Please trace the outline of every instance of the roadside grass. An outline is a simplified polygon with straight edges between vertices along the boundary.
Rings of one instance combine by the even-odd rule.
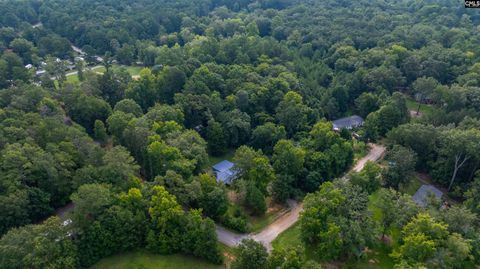
[[[219,242],[219,247],[224,257],[224,263],[226,268],[231,268],[231,264],[235,258],[235,252],[234,248],[228,246],[224,244]]]
[[[247,219],[251,226],[250,227],[250,231],[253,232],[258,232],[260,231],[267,226],[277,219],[278,215],[278,211],[274,212],[270,212],[266,213],[262,216],[253,216],[247,215]]]
[[[367,144],[365,142],[361,141],[355,139],[353,142],[354,158],[354,163],[356,163],[356,161],[364,157],[368,154],[369,148]]]
[[[285,209],[284,207],[280,207],[276,206],[272,209],[261,216],[252,216],[248,210],[241,205],[234,201],[230,201],[226,214],[233,216],[235,211],[240,211],[246,218],[247,223],[248,227],[248,233],[254,233],[259,232],[272,223],[282,214]],[[267,206],[270,201],[270,197],[267,197]],[[238,231],[230,230],[233,232],[238,233]],[[227,229],[229,228],[224,227]]]
[[[250,225],[250,231],[256,233],[254,232],[258,232],[262,230],[267,226],[272,223],[280,216],[284,213],[286,209],[284,206],[276,205],[272,204],[272,200],[271,197],[267,197],[266,202],[268,206],[267,212],[264,215],[260,216],[251,216],[251,215],[247,213],[247,220]]]
[[[290,247],[303,246],[303,242],[301,240],[301,235],[300,224],[297,222],[292,226],[279,235],[272,243],[273,248],[278,250],[290,248]]]
[[[221,265],[215,265],[195,257],[178,254],[170,255],[163,255],[153,254],[143,251],[137,251],[116,255],[103,259],[91,267],[89,269],[188,269],[192,268],[205,269],[217,269],[224,267]]]

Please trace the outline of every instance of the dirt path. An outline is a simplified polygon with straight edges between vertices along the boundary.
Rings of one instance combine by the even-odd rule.
[[[296,201],[290,200],[288,202],[290,210],[258,233],[254,234],[239,234],[226,230],[218,225],[216,229],[218,240],[222,243],[228,246],[233,247],[237,246],[244,238],[251,238],[262,243],[270,252],[272,249],[271,243],[277,236],[292,226],[297,222],[303,209],[303,203],[298,204]],[[381,158],[385,150],[385,146],[374,144],[370,144],[370,151],[366,156],[359,160],[352,170],[356,172],[361,171],[367,162],[368,161],[376,161]]]
[[[368,154],[357,162],[355,166],[351,169],[355,172],[357,172],[361,171],[367,162],[368,161],[377,161],[382,156],[385,151],[385,147],[383,145],[373,144],[369,144],[370,146],[370,150]]]

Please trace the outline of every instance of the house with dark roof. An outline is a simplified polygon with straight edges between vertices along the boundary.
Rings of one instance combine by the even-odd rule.
[[[420,206],[424,207],[426,206],[428,201],[428,197],[431,196],[435,197],[435,199],[441,200],[443,195],[443,192],[431,185],[423,184],[412,197],[415,202]]]
[[[333,128],[333,130],[338,131],[342,129],[348,129],[348,130],[362,126],[364,122],[363,118],[357,115],[353,115],[353,116],[342,118],[335,120],[332,122]]]
[[[233,169],[234,165],[235,164],[227,160],[224,160],[212,166],[212,169],[216,176],[217,182],[222,182],[226,184],[231,184],[232,182],[236,177],[237,172]]]

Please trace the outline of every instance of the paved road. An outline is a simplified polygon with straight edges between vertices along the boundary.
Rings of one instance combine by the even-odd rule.
[[[247,234],[241,234],[235,233],[225,229],[224,227],[217,225],[216,226],[216,230],[217,236],[219,241],[224,244],[231,247],[235,246],[244,239],[248,238],[250,236]]]
[[[300,214],[303,209],[303,203],[299,204],[293,200],[289,200],[288,202],[290,209],[289,211],[280,217],[260,232],[256,234],[238,234],[227,230],[219,225],[216,229],[218,240],[222,243],[228,246],[233,247],[237,246],[244,238],[251,238],[262,243],[270,252],[272,248],[271,244],[274,239],[280,234],[296,223],[298,221]],[[385,150],[385,146],[374,144],[370,144],[370,150],[367,155],[358,161],[352,170],[356,172],[361,171],[367,162],[368,161],[377,161],[383,154]]]

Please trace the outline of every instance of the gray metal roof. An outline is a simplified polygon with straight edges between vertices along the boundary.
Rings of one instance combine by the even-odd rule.
[[[346,129],[350,129],[358,127],[362,125],[363,125],[364,119],[357,115],[353,115],[353,116],[342,118],[335,120],[332,123],[334,131],[335,130]]]
[[[222,162],[215,164],[212,168],[216,175],[217,180],[218,182],[222,182],[226,184],[230,184],[235,178],[237,172],[233,169],[234,163],[231,162],[227,160],[223,160]]]
[[[233,163],[227,160],[224,160],[212,166],[212,169],[217,172],[221,172],[226,171],[231,169],[234,165]]]
[[[429,185],[423,184],[412,197],[415,202],[419,205],[423,207],[426,206],[427,200],[428,195],[430,194],[434,195],[439,201],[442,198],[443,194],[440,190],[431,185]]]

